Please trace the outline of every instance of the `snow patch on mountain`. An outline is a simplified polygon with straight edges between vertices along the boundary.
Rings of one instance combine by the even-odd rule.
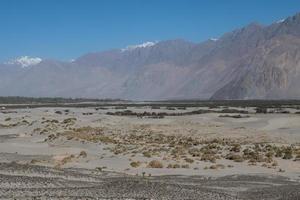
[[[41,58],[37,57],[22,56],[20,57],[19,57],[8,62],[5,64],[14,64],[19,65],[23,68],[39,64],[42,60]]]
[[[218,38],[210,38],[210,40],[215,42],[219,40]]]
[[[144,48],[153,46],[158,42],[151,42],[147,41],[149,42],[145,42],[141,44],[135,45],[130,45],[123,49],[121,50],[124,51],[133,50],[139,48]]]
[[[280,19],[282,20],[279,20],[275,23],[279,24],[277,23],[282,23],[286,20],[284,19]]]

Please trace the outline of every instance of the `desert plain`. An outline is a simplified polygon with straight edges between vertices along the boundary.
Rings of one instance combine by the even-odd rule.
[[[1,105],[0,118],[0,199],[300,199],[300,108],[298,104],[277,105],[250,105],[218,104],[158,103],[135,103],[126,104],[87,104],[34,105]]]

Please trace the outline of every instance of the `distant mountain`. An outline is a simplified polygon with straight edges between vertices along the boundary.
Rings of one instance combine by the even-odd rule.
[[[86,54],[71,62],[64,62],[52,60],[43,60],[36,58],[23,57],[0,65],[0,95],[7,96],[57,97],[117,98],[137,100],[187,99],[300,99],[300,14],[284,19],[267,26],[253,23],[243,28],[224,34],[221,38],[208,40],[198,44],[180,40],[173,40],[157,42],[149,42],[139,45],[133,45],[123,49],[116,49],[103,52]]]

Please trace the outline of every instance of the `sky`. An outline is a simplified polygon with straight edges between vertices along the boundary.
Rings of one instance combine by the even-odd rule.
[[[70,60],[90,52],[95,52],[138,44],[148,41],[159,41],[173,39],[183,39],[194,42],[200,42],[210,38],[217,38],[225,33],[244,26],[252,22],[257,22],[266,25],[300,12],[300,0],[294,0],[0,0],[0,61],[4,62],[19,56],[26,56],[65,60]]]

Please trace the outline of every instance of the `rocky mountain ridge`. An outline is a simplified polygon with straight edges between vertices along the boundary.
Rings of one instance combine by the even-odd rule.
[[[135,100],[189,99],[300,99],[300,13],[284,20],[265,26],[255,23],[250,24],[243,28],[224,34],[220,39],[208,40],[199,44],[181,40],[173,40],[158,42],[148,42],[143,45],[132,46],[127,49],[116,49],[103,52],[91,53],[82,56],[71,62],[64,62],[52,60],[30,60],[35,62],[33,66],[19,67],[18,63],[8,63],[0,65],[0,96],[30,96],[37,97],[46,96],[102,98],[117,98]]]

